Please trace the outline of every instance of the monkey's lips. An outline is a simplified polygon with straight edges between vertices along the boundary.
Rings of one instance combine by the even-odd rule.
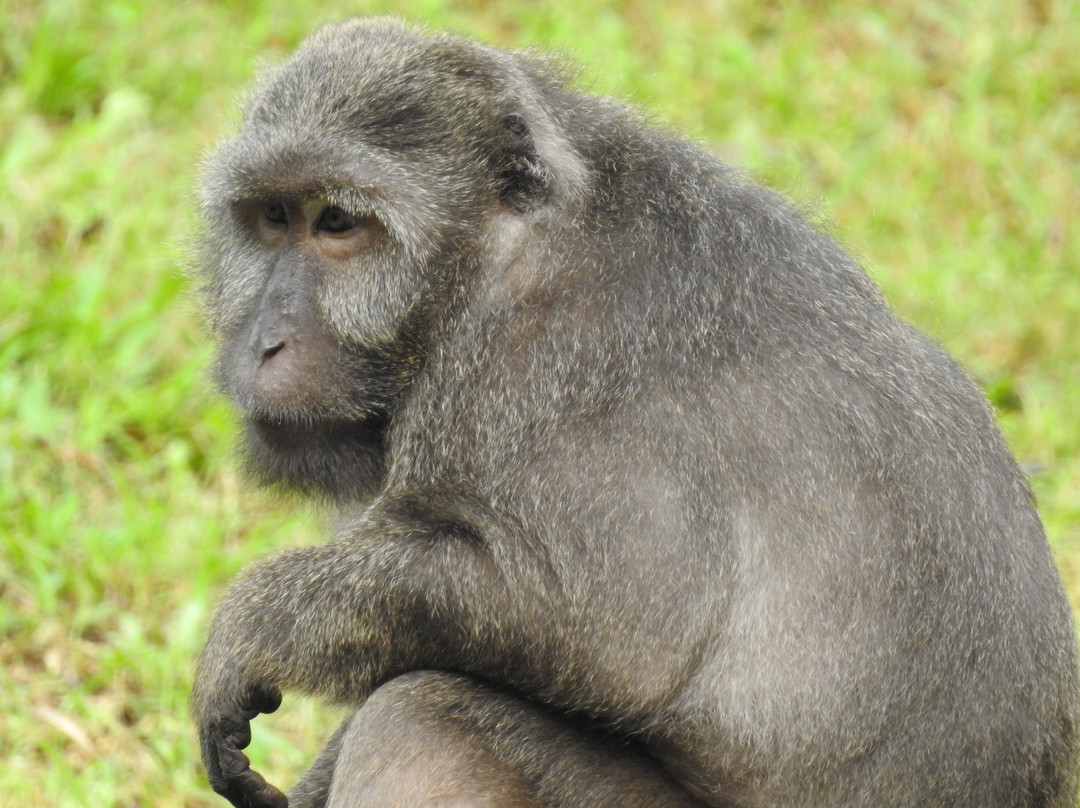
[[[374,413],[358,419],[279,418],[248,416],[244,445],[245,468],[259,482],[293,489],[306,494],[324,496],[341,501],[365,500],[376,492],[385,478],[387,463],[386,437],[390,421],[388,414]]]
[[[390,419],[386,413],[378,412],[359,419],[328,418],[324,419],[271,417],[260,415],[248,415],[247,422],[261,440],[277,451],[288,452],[292,451],[299,452],[329,450],[346,445],[356,446],[360,445],[381,450]]]

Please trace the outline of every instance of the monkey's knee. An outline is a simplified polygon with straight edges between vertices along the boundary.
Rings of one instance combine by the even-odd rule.
[[[367,808],[500,808],[507,805],[528,808],[538,805],[524,780],[495,754],[468,724],[454,719],[468,695],[466,682],[458,677],[432,672],[414,672],[390,681],[375,691],[351,720],[343,738],[330,789],[328,808],[360,807]]]

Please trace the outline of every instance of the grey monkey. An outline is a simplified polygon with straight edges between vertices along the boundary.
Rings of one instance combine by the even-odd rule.
[[[213,621],[195,680],[193,707],[211,785],[236,806],[285,806],[286,797],[253,770],[245,754],[252,719],[293,689],[357,707],[290,794],[290,804],[537,806],[1071,806],[1076,786],[1077,661],[1071,616],[1028,488],[974,383],[931,341],[896,318],[858,264],[782,198],[613,101],[579,94],[550,61],[377,19],[322,28],[255,85],[238,132],[207,161],[202,191],[201,288],[220,349],[215,374],[243,416],[246,463],[259,480],[332,501],[341,513],[334,540],[255,563],[227,591]]]

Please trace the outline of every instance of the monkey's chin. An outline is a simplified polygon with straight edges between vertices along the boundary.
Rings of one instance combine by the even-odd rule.
[[[382,412],[359,419],[281,419],[250,415],[246,419],[244,447],[245,467],[259,483],[288,488],[306,494],[342,501],[368,499],[381,487],[386,467],[386,434],[390,417]]]

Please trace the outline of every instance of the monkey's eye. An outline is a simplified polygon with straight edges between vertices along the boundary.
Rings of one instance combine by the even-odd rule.
[[[284,207],[281,203],[271,202],[262,206],[262,214],[266,221],[276,225],[282,225],[287,224],[287,214]]]
[[[316,223],[316,229],[322,230],[332,233],[345,233],[355,228],[358,222],[356,217],[339,207],[331,205],[323,209]]]

